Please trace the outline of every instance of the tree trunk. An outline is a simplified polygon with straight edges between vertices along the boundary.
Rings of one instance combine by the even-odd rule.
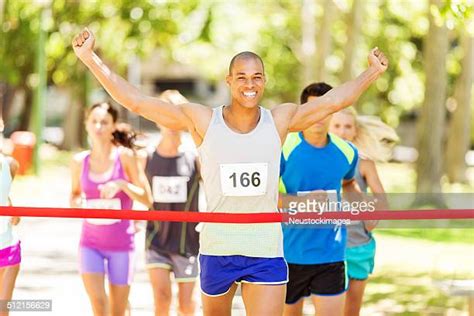
[[[0,117],[2,117],[5,122],[6,125],[9,120],[9,115],[11,111],[12,106],[17,90],[18,89],[5,83],[1,83],[3,84],[0,84]]]
[[[60,149],[67,150],[74,150],[86,146],[86,139],[84,136],[85,132],[84,123],[84,110],[89,102],[90,79],[88,73],[84,72],[81,82],[82,83],[78,88],[71,93],[72,100],[75,100],[70,104],[63,123],[64,139]]]
[[[64,137],[62,145],[60,147],[64,150],[75,150],[81,147],[81,138],[80,136],[82,132],[84,123],[83,114],[83,103],[81,98],[77,97],[76,98],[77,93],[71,93],[71,99],[73,100],[70,104],[67,110],[63,123]]]
[[[464,56],[462,60],[462,68],[461,73],[456,83],[454,94],[454,98],[457,105],[450,122],[446,154],[446,170],[450,182],[467,182],[465,155],[469,149],[471,124],[472,89],[473,87],[474,65],[473,37],[465,30],[461,40]]]
[[[301,44],[302,62],[303,63],[302,68],[303,73],[302,76],[302,85],[305,86],[314,80],[316,67],[315,63],[316,45],[316,28],[315,5],[314,0],[303,0],[301,11],[301,28],[302,40]]]
[[[330,53],[331,49],[332,40],[331,27],[334,22],[336,10],[336,6],[334,5],[333,0],[325,0],[324,5],[323,11],[323,15],[317,38],[316,49],[316,56],[312,57],[314,58],[316,57],[316,75],[313,74],[313,80],[315,79],[318,81],[323,81],[327,80],[326,60]]]
[[[25,92],[25,96],[24,105],[22,111],[20,115],[20,121],[17,130],[24,131],[29,130],[30,123],[32,110],[33,106],[33,92],[30,87],[24,86],[23,88]]]
[[[352,79],[354,76],[354,60],[355,62],[357,44],[360,40],[360,36],[362,23],[364,14],[364,0],[353,0],[353,2],[350,17],[347,26],[347,41],[344,50],[344,63],[341,75],[341,82],[345,82]]]
[[[416,164],[417,180],[416,185],[417,193],[441,193],[442,162],[443,152],[442,146],[445,121],[445,106],[447,79],[445,63],[448,47],[447,29],[444,25],[437,25],[431,12],[429,12],[429,19],[430,23],[429,30],[424,42],[424,48],[423,52],[425,73],[426,77],[424,102],[421,111],[418,127],[418,143],[419,157]],[[415,204],[426,204],[426,203],[438,205],[443,204],[441,194],[432,194],[430,199],[426,194],[418,194],[419,197],[423,196],[423,201],[419,199]],[[440,0],[430,0],[430,5],[440,6]]]

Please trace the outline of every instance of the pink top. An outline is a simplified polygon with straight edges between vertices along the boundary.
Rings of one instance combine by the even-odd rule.
[[[80,243],[81,246],[102,250],[121,251],[126,251],[134,249],[134,227],[132,221],[128,220],[120,220],[116,223],[110,224],[95,224],[101,222],[96,220],[93,222],[88,220],[84,220],[82,228]],[[90,171],[90,153],[84,158],[83,169],[81,177],[81,186],[87,201],[96,199],[100,199],[100,193],[98,186],[114,180],[123,179],[128,181],[123,168],[118,151],[116,149],[116,156],[111,177],[103,182],[96,182],[90,179],[89,175]],[[132,210],[133,201],[125,192],[121,191],[113,197],[120,200],[121,205],[121,209]]]

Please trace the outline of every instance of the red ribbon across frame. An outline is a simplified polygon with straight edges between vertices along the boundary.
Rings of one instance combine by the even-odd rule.
[[[236,213],[192,212],[162,210],[158,211],[110,210],[92,209],[60,208],[28,207],[0,207],[0,215],[9,216],[43,217],[64,218],[100,218],[119,219],[187,222],[239,223],[265,223],[288,222],[289,218],[296,219],[338,219],[361,220],[422,220],[445,219],[474,219],[474,209],[453,209],[409,210],[380,210],[369,212],[361,212],[356,215],[346,212],[325,212],[321,214],[314,212],[299,213],[292,215],[285,213],[272,212],[270,213],[252,213],[248,214]]]

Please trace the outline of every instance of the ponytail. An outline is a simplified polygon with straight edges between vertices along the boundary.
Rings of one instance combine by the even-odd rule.
[[[351,115],[354,119],[356,127],[356,135],[353,141],[353,143],[358,149],[361,154],[361,156],[374,161],[379,161],[383,162],[387,161],[391,158],[394,145],[400,140],[394,129],[383,122],[378,117],[372,116],[358,116],[354,108],[348,108],[341,111],[342,113]]]
[[[136,139],[137,135],[129,125],[125,123],[119,123],[118,125],[117,123],[117,128],[113,133],[113,138],[112,142],[116,145],[122,146],[130,149],[135,150],[141,148],[141,147],[136,144]]]

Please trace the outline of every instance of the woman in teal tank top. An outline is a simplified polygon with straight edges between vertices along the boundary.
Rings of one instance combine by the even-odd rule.
[[[362,191],[366,193],[368,187],[373,194],[377,194],[381,202],[377,207],[387,209],[387,203],[384,195],[385,191],[378,174],[374,161],[387,161],[391,154],[391,146],[386,146],[399,140],[393,129],[377,119],[360,117],[351,107],[334,114],[330,126],[330,132],[352,143],[358,148],[360,155],[359,163],[355,177]],[[378,221],[364,221],[348,226],[348,236],[346,254],[349,282],[349,288],[346,294],[345,311],[346,316],[359,315],[369,274],[373,272],[375,253],[375,241],[371,232],[376,226]]]
[[[19,217],[0,216],[0,302],[12,299],[14,289],[17,276],[19,272],[21,259],[21,253],[20,242],[12,228],[19,223],[20,219]],[[3,121],[0,117],[0,206],[9,206],[11,203],[9,196],[12,181],[18,168],[18,163],[13,159],[2,154],[3,125]],[[0,315],[8,315],[8,311],[6,314],[2,313]]]

